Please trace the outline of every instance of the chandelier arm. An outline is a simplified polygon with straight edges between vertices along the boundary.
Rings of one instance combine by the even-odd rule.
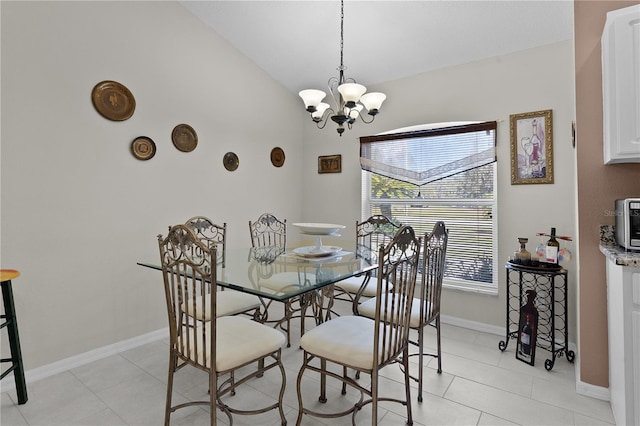
[[[358,114],[360,118],[365,124],[369,124],[373,122],[375,118],[375,116],[373,115],[367,114],[371,116],[371,119],[368,121],[364,119],[364,114],[363,116],[362,112]]]
[[[315,122],[318,129],[324,129],[324,128],[329,120],[328,119],[331,115],[335,113],[332,108],[327,108],[320,119],[321,120],[312,120]]]

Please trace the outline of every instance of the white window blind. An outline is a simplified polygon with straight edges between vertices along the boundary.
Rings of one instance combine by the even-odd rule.
[[[495,149],[496,141],[496,121],[482,123],[458,124],[424,130],[394,133],[371,136],[361,138],[360,160],[362,169],[417,185],[421,185],[496,161]]]
[[[496,232],[495,159],[495,122],[464,125],[447,126],[445,133],[431,129],[424,132],[412,132],[413,136],[394,139],[396,135],[405,133],[390,133],[373,137],[361,138],[361,152],[367,154],[363,165],[363,218],[375,214],[383,214],[395,222],[412,226],[419,235],[430,231],[437,220],[444,220],[449,233],[444,286],[484,293],[497,294]],[[404,162],[398,159],[402,156],[392,148],[406,153]],[[382,150],[374,147],[382,144],[386,145]],[[369,138],[377,138],[374,143]]]

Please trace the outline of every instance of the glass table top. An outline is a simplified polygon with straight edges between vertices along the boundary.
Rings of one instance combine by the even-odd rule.
[[[297,254],[294,249],[284,251],[278,247],[227,249],[223,261],[217,267],[217,280],[219,286],[236,290],[275,300],[285,300],[321,288],[352,276],[363,274],[378,267],[369,250],[358,249],[357,251],[346,249],[338,250],[328,255],[319,256]],[[138,262],[138,265],[158,270],[162,269],[158,261],[154,262]]]

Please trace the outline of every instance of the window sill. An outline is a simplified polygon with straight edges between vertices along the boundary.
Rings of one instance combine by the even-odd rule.
[[[480,285],[476,283],[457,282],[449,281],[445,281],[443,284],[443,289],[466,292],[471,293],[476,293],[481,295],[492,296],[498,296],[498,289],[497,285],[486,284],[484,285]]]

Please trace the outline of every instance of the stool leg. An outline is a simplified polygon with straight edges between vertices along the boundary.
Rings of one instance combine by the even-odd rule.
[[[17,322],[12,290],[11,281],[2,282],[2,293],[6,317],[8,322],[7,327],[10,346],[12,363],[15,367],[13,372],[14,376],[18,399],[18,404],[25,404],[28,399],[22,359]]]

